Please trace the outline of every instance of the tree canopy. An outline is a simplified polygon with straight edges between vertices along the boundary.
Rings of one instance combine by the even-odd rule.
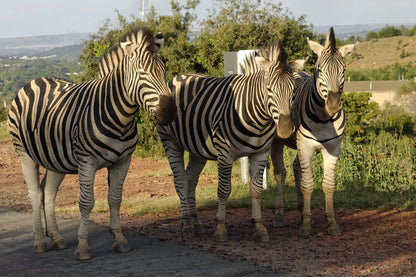
[[[235,51],[249,49],[256,49],[263,45],[278,39],[282,40],[291,59],[293,60],[311,55],[306,41],[307,37],[313,38],[312,27],[306,23],[304,16],[296,18],[280,3],[258,0],[214,0],[215,8],[209,11],[207,18],[201,22],[201,29],[191,29],[192,24],[198,19],[194,12],[200,0],[188,0],[183,6],[176,1],[172,0],[171,5],[172,16],[159,16],[152,6],[146,20],[141,21],[133,16],[131,22],[117,12],[118,16],[118,27],[114,27],[109,20],[87,42],[80,58],[83,74],[79,76],[79,82],[93,78],[97,71],[97,65],[100,58],[128,29],[139,24],[144,25],[156,32],[162,32],[165,39],[165,44],[161,51],[160,56],[166,63],[168,80],[179,74],[186,73],[202,73],[219,77],[223,76],[223,54],[227,51]]]

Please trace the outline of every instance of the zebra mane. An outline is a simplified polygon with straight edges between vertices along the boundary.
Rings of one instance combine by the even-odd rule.
[[[326,49],[332,54],[336,52],[337,51],[335,35],[334,32],[333,27],[331,27],[328,33],[327,38],[325,44],[325,49]]]
[[[98,77],[102,78],[106,75],[112,70],[117,67],[126,54],[119,43],[126,42],[130,42],[136,45],[136,47],[141,47],[154,54],[156,54],[159,49],[155,42],[155,37],[154,39],[153,32],[149,29],[141,26],[137,26],[132,28],[120,38],[118,42],[107,51],[100,59],[98,66]]]
[[[255,58],[259,56],[271,62],[282,62],[286,65],[287,58],[288,56],[282,45],[281,41],[277,40],[268,44],[267,46],[263,47],[256,51],[247,55],[244,59],[242,64],[240,64],[240,70],[241,74],[245,75],[252,74],[261,70],[260,66],[258,64],[255,59]]]

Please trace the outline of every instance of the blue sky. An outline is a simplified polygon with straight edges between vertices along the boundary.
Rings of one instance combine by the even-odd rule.
[[[139,0],[27,0],[3,0],[0,11],[0,37],[14,37],[81,32],[96,32],[106,18],[115,19],[115,9],[119,10],[121,14],[129,18],[131,14],[139,15]],[[416,23],[416,0],[351,0],[347,1],[329,0],[287,0],[282,2],[295,16],[306,15],[306,21],[316,26],[325,25],[343,25],[379,23],[388,24]],[[154,5],[158,14],[170,14],[170,0],[147,0],[150,4]],[[212,1],[201,0],[196,12],[199,18],[203,18],[208,8],[212,6]],[[183,4],[187,0],[179,0]]]

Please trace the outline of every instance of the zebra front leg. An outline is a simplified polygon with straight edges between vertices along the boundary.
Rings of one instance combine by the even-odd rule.
[[[250,187],[250,194],[252,206],[252,221],[256,228],[255,239],[266,242],[269,241],[269,238],[267,230],[264,226],[262,221],[261,206],[261,199],[263,192],[263,173],[267,164],[267,160],[269,152],[265,154],[253,154],[249,157],[250,163],[250,174],[251,178]]]
[[[56,173],[48,170],[43,178],[41,186],[44,187],[44,202],[45,216],[46,234],[52,239],[51,246],[52,250],[62,250],[67,248],[66,244],[64,240],[59,233],[57,224],[55,214],[54,206],[57,193],[59,186],[64,178],[65,174]]]
[[[174,183],[176,191],[180,200],[181,208],[182,235],[187,238],[191,238],[194,237],[194,228],[191,222],[191,216],[189,211],[188,202],[188,179],[186,175],[184,163],[184,150],[173,141],[170,137],[165,135],[161,132],[161,128],[158,124],[158,131],[169,162],[171,168],[174,176]]]
[[[120,207],[122,199],[122,194],[123,184],[128,171],[129,165],[130,167],[131,156],[129,156],[119,161],[108,168],[108,183],[109,187],[108,198],[108,202],[110,210],[110,228],[112,233],[114,237],[114,242],[113,247],[114,251],[118,253],[122,253],[129,252],[130,248],[127,242],[127,240],[122,233],[121,225],[120,212]]]
[[[283,227],[284,225],[283,212],[284,214],[284,186],[285,182],[286,174],[283,157],[283,151],[284,145],[278,139],[274,139],[271,148],[271,159],[273,164],[274,172],[274,177],[276,182],[277,190],[276,195],[275,210],[275,214],[273,220],[273,227]]]
[[[336,187],[335,178],[335,173],[336,165],[339,154],[339,144],[333,148],[338,148],[334,151],[330,153],[326,148],[322,149],[322,153],[323,157],[324,165],[323,189],[325,195],[326,207],[326,215],[328,223],[328,228],[327,230],[330,235],[341,235],[341,232],[337,223],[336,224],[335,215],[333,201],[333,195]]]
[[[214,240],[222,242],[227,240],[227,233],[225,225],[225,220],[226,204],[227,200],[231,193],[232,188],[231,185],[231,174],[233,161],[229,158],[224,157],[219,155],[217,162],[218,162],[218,175],[219,177],[217,193],[218,197],[218,208],[215,220],[216,220],[216,230],[214,234]]]
[[[310,236],[312,232],[311,221],[311,204],[310,202],[312,193],[314,189],[314,182],[312,168],[312,156],[314,152],[313,148],[307,145],[303,148],[300,148],[298,142],[298,156],[302,172],[301,173],[302,178],[301,181],[301,189],[303,196],[302,222],[300,229],[300,236]]]
[[[88,243],[88,231],[89,219],[90,213],[94,206],[94,191],[93,187],[96,170],[92,163],[84,162],[79,168],[78,172],[80,186],[80,190],[79,207],[81,215],[80,225],[78,231],[78,240],[79,242],[76,250],[74,254],[78,260],[86,260],[91,258],[90,251]]]
[[[43,194],[43,190],[40,185],[39,180],[39,168],[37,164],[25,153],[18,153],[19,158],[21,162],[22,167],[22,171],[24,179],[28,187],[28,192],[32,208],[33,220],[33,229],[35,241],[34,242],[34,249],[36,253],[46,252],[47,250],[41,218],[41,214]]]
[[[193,230],[195,235],[201,235],[204,231],[202,225],[198,219],[197,212],[195,195],[196,187],[197,186],[200,174],[204,167],[206,163],[206,159],[204,159],[190,153],[189,156],[189,161],[186,170],[186,174],[188,181],[188,188],[187,205],[189,208],[191,219],[191,224],[194,230]]]

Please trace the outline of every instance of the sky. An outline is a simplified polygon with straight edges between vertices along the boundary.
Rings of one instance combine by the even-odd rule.
[[[128,19],[133,14],[138,18],[140,9],[139,3],[143,0],[19,0],[2,0],[0,12],[0,38],[74,33],[96,33],[108,17],[117,23],[115,9]],[[306,22],[311,23],[315,26],[366,24],[380,23],[385,24],[416,24],[416,0],[350,0],[346,1],[334,0],[286,0],[281,2],[296,17],[306,14]],[[158,15],[165,15],[170,13],[170,0],[147,0],[149,4],[154,6]],[[199,18],[206,16],[208,8],[212,7],[212,1],[201,0],[196,12]],[[184,4],[187,0],[177,0]]]

